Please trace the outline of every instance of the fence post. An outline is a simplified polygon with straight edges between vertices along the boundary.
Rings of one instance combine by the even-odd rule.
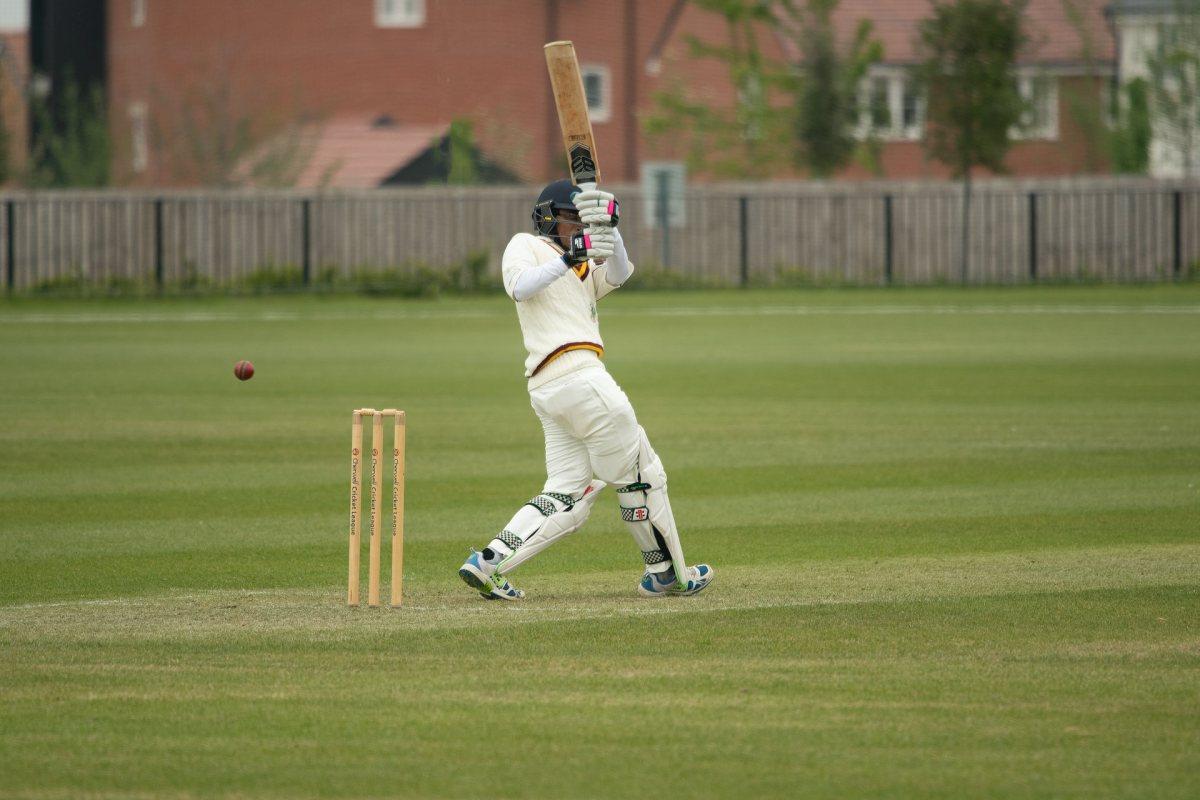
[[[738,198],[739,216],[739,267],[740,285],[743,289],[749,286],[749,247],[748,224],[748,208],[749,198],[743,195]]]
[[[302,199],[302,223],[301,227],[302,235],[302,264],[303,284],[307,286],[311,285],[311,197]]]
[[[38,228],[39,220],[39,213],[38,204],[40,195],[35,191],[27,195],[26,211],[30,236],[27,246],[28,286],[36,286],[38,281],[40,256],[39,245],[40,232]]]
[[[1031,282],[1036,282],[1038,278],[1038,237],[1037,214],[1037,194],[1031,191],[1028,195],[1028,227],[1029,249],[1028,258],[1029,278]]]
[[[893,196],[887,193],[884,197],[884,226],[885,246],[884,251],[885,285],[891,285],[893,281]]]
[[[13,199],[7,199],[5,203],[5,229],[6,237],[5,246],[6,282],[6,290],[9,295],[13,295],[15,288],[15,205]]]
[[[164,202],[162,197],[156,197],[154,203],[154,258],[155,284],[158,290],[162,290],[164,282],[164,251],[163,222]]]
[[[670,214],[668,205],[670,192],[669,187],[669,176],[664,172],[660,172],[656,175],[657,181],[657,199],[661,241],[661,250],[662,268],[667,269],[670,265]]]
[[[1179,281],[1182,277],[1183,260],[1182,255],[1182,193],[1179,189],[1173,192],[1173,268],[1175,281]]]

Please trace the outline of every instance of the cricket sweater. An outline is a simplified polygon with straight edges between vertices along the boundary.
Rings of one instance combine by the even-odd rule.
[[[571,269],[531,297],[516,302],[517,313],[527,354],[525,370],[529,390],[572,371],[596,364],[603,353],[603,341],[600,335],[596,303],[616,287],[606,281],[607,265],[595,266],[589,262]],[[560,257],[563,251],[549,239],[519,232],[509,242],[501,262],[505,291],[513,298],[514,287],[521,272]],[[634,270],[630,262],[629,273]]]

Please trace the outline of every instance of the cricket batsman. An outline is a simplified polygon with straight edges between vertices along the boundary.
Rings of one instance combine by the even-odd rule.
[[[583,191],[566,179],[545,186],[533,210],[534,233],[516,233],[506,247],[502,263],[504,290],[514,300],[526,350],[525,373],[532,406],[544,430],[547,479],[541,492],[523,505],[481,552],[473,552],[458,572],[462,579],[488,599],[517,600],[525,595],[506,579],[513,570],[584,524],[605,485],[615,485],[622,517],[640,551],[646,568],[637,590],[645,597],[695,595],[710,583],[715,573],[706,563],[687,567],[667,492],[667,475],[628,399],[600,360],[604,350],[597,317],[597,301],[623,284],[635,270],[618,231],[619,207],[613,194],[598,190]]]

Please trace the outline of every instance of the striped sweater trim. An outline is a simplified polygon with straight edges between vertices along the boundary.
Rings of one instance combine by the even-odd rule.
[[[603,357],[604,350],[602,346],[598,344],[590,342],[573,342],[559,346],[543,359],[531,373],[530,377],[536,376],[539,372],[554,360],[565,353],[576,350],[588,350],[595,353],[600,357]]]

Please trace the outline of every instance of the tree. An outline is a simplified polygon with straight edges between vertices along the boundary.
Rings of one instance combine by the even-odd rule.
[[[839,0],[808,0],[802,8],[792,0],[783,0],[780,27],[794,42],[801,56],[800,71],[792,89],[795,103],[794,129],[796,141],[795,164],[818,177],[827,177],[848,164],[856,154],[864,153],[863,144],[855,134],[859,112],[858,91],[871,66],[883,58],[882,44],[873,37],[873,24],[868,20],[860,20],[846,53],[839,52],[831,17]]]
[[[10,85],[20,99],[25,89],[17,80],[18,68],[10,65],[12,59],[5,45],[0,41],[0,186],[4,185],[12,178],[13,164],[11,152],[12,138],[8,120],[4,115],[4,106],[10,91]]]
[[[447,183],[451,185],[472,185],[480,183],[477,166],[477,152],[474,144],[473,125],[469,119],[457,118],[451,121],[448,132],[448,170]]]
[[[925,143],[930,155],[950,167],[953,175],[963,181],[961,245],[961,279],[966,282],[969,264],[969,223],[972,170],[980,166],[1000,174],[1006,171],[1004,160],[1010,146],[1010,129],[1017,125],[1025,105],[1018,91],[1015,73],[1016,58],[1025,41],[1021,25],[1024,2],[1000,0],[954,0],[948,3],[935,0],[932,15],[920,24],[918,43],[923,59],[914,73],[927,98],[928,118]]]
[[[858,120],[857,88],[870,66],[882,58],[882,45],[872,37],[872,23],[861,21],[845,53],[838,47],[831,18],[839,0],[692,0],[696,6],[725,18],[727,45],[688,39],[689,54],[696,60],[714,60],[724,65],[735,93],[733,106],[725,109],[704,98],[688,98],[682,86],[672,86],[656,96],[657,111],[644,125],[650,137],[675,139],[682,128],[688,130],[687,160],[692,171],[737,178],[764,178],[779,174],[782,165],[789,164],[820,177],[831,175],[857,155],[866,156],[872,151],[855,137]],[[800,64],[787,64],[765,57],[758,42],[760,32],[788,38],[800,55]]]
[[[1106,135],[1113,168],[1116,172],[1130,174],[1145,174],[1149,167],[1149,157],[1152,134],[1148,84],[1144,78],[1137,78],[1120,87],[1120,93],[1114,93],[1111,113],[1112,125],[1103,130]]]
[[[241,186],[288,187],[294,184],[311,159],[319,133],[319,121],[300,112],[273,115],[254,111],[252,102],[235,94],[230,76],[224,70],[215,72],[212,79],[191,87],[181,95],[168,119],[176,121],[175,127],[162,126],[160,117],[155,119],[154,137],[157,148],[164,157],[166,168],[175,180],[212,187],[229,188]],[[161,96],[155,106],[171,108],[171,102]]]
[[[284,108],[282,92],[266,93],[262,87],[245,90],[237,79],[237,54],[230,49],[218,53],[197,76],[180,88],[175,85],[153,89],[151,106],[156,110],[149,121],[154,152],[164,174],[178,183],[227,188],[246,186],[280,188],[293,187],[311,161],[320,138],[323,117],[302,105],[300,89],[294,89],[290,107]]]
[[[110,177],[111,140],[107,124],[105,96],[99,85],[83,87],[66,73],[50,97],[33,98],[30,103],[30,111],[36,125],[27,183],[38,188],[97,187],[108,185]]]
[[[3,101],[2,90],[0,90],[0,185],[7,183],[10,177],[11,168],[10,155],[10,146],[11,135],[8,129],[7,119],[3,116]]]
[[[1095,10],[1089,0],[1060,0],[1064,15],[1079,39],[1079,59],[1083,65],[1083,87],[1064,81],[1059,86],[1069,115],[1077,126],[1083,145],[1084,168],[1089,172],[1097,172],[1103,168],[1106,155],[1109,162],[1113,162],[1112,139],[1109,123],[1115,108],[1107,108],[1100,89],[1105,79],[1097,62],[1094,35],[1089,16]]]
[[[1155,137],[1161,141],[1169,152],[1178,156],[1183,175],[1189,177],[1200,174],[1200,68],[1200,0],[1174,0],[1171,18],[1158,27],[1158,48],[1147,59],[1150,88],[1150,108]]]
[[[723,17],[727,33],[727,44],[716,44],[688,37],[689,56],[698,60],[714,60],[724,65],[736,95],[731,108],[723,108],[703,97],[689,98],[681,86],[672,86],[656,94],[656,110],[643,124],[650,138],[680,141],[680,130],[686,130],[686,157],[691,170],[731,178],[762,178],[778,172],[780,164],[791,160],[790,111],[787,106],[771,102],[776,92],[795,79],[787,66],[764,57],[758,42],[759,34],[767,32],[777,23],[771,4],[760,0],[693,0],[694,5]]]
[[[1144,174],[1148,169],[1151,132],[1148,102],[1148,85],[1145,79],[1137,78],[1121,86],[1112,84],[1106,105],[1103,88],[1107,77],[1099,67],[1095,54],[1094,31],[1087,17],[1094,9],[1083,0],[1062,0],[1063,12],[1080,39],[1080,57],[1084,67],[1083,87],[1064,83],[1064,97],[1066,105],[1084,142],[1085,169],[1095,172],[1107,166],[1117,173]]]

